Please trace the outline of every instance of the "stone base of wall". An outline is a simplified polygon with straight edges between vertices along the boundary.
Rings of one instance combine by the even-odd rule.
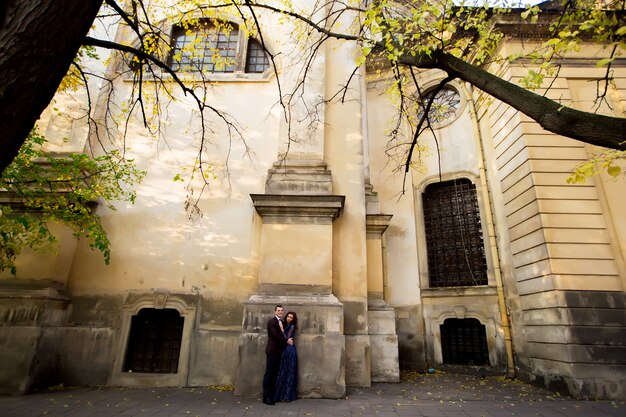
[[[193,332],[190,356],[189,373],[188,386],[234,385],[235,381],[235,373],[237,368],[239,341],[241,332],[238,330],[224,331],[216,330],[196,330]]]
[[[17,394],[24,393],[37,386],[51,384],[57,381],[53,372],[49,372],[45,369],[46,361],[39,355],[50,355],[45,349],[50,345],[47,341],[54,336],[54,327],[62,323],[68,307],[69,299],[65,294],[61,283],[45,280],[1,280],[0,285],[0,325],[3,329],[0,333],[0,360],[3,369],[0,375],[0,393],[7,394]]]
[[[368,326],[370,342],[371,370],[371,382],[399,382],[399,365],[398,338],[396,334],[395,317],[395,311],[391,308],[383,308],[377,309],[368,309]]]
[[[0,392],[6,394],[15,394],[24,393],[34,389],[41,389],[61,384],[68,386],[107,385],[115,345],[116,333],[114,329],[94,327],[38,326],[8,326],[4,325],[0,337],[1,358],[3,370],[0,374]]]
[[[196,294],[177,294],[159,290],[112,295],[67,297],[59,284],[46,281],[15,281],[0,283],[0,359],[3,365],[0,374],[0,394],[18,394],[62,384],[66,386],[201,386],[234,384],[238,360],[239,339],[241,334],[240,319],[230,322],[210,309],[215,300],[201,298]],[[177,308],[186,314],[186,330],[182,342],[181,361],[178,374],[152,374],[121,372],[125,354],[130,318],[144,307]],[[229,313],[239,306],[241,312],[241,303],[231,302]],[[195,320],[196,306],[200,306],[200,320]]]
[[[346,361],[345,365],[346,371],[346,385],[354,387],[371,387],[371,367],[370,338],[368,335],[345,335],[346,345]]]
[[[263,294],[255,294],[244,304],[244,317],[243,330],[239,339],[239,362],[235,379],[235,394],[242,396],[260,396],[262,392],[262,380],[266,362],[265,348],[267,341],[267,322],[273,315],[275,304],[282,304],[286,311],[292,310],[297,312],[299,328],[296,339],[299,362],[299,396],[306,398],[344,398],[346,393],[345,361],[346,353],[346,341],[343,332],[343,306],[336,297],[330,294],[324,295],[288,295],[282,296]]]
[[[409,306],[405,307],[395,307],[396,317],[396,329],[398,340],[398,351],[399,365],[400,369],[422,372],[427,370],[424,340],[424,323],[420,307],[418,306]]]
[[[626,399],[626,366],[620,366],[606,367],[595,365],[591,365],[596,373],[603,376],[583,378],[559,375],[547,372],[540,374],[534,374],[524,371],[518,373],[518,378],[533,385],[548,389],[561,394],[571,396],[578,399],[593,400],[622,400]]]
[[[107,384],[114,355],[117,334],[116,329],[91,327],[57,327],[44,330],[37,354],[37,364],[34,370],[33,388],[44,388],[60,384],[67,386],[101,386]]]
[[[30,376],[30,370],[32,365],[35,361],[36,352],[41,330],[39,327],[14,327],[4,326],[0,335],[0,359],[3,369],[0,373],[0,394],[5,395],[21,394],[27,392],[31,386],[32,380]]]
[[[528,364],[521,369],[518,375],[521,379],[540,386],[578,398],[591,399],[626,399],[626,297],[624,293],[616,291],[561,290],[527,296],[524,305],[524,330],[527,341],[524,347],[525,360]]]

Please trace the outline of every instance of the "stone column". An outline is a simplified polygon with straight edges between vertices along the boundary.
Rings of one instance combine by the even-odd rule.
[[[299,160],[277,163],[270,172],[265,194],[251,194],[252,201],[263,222],[261,234],[259,284],[257,293],[251,296],[244,306],[243,330],[239,348],[239,365],[236,377],[236,395],[254,395],[260,393],[265,361],[265,346],[267,342],[266,323],[272,317],[275,304],[282,304],[286,311],[295,310],[299,319],[299,328],[296,340],[299,357],[299,396],[313,398],[340,398],[345,396],[345,359],[344,306],[332,293],[333,235],[333,222],[342,211],[345,197],[332,194],[331,175],[324,162]]]

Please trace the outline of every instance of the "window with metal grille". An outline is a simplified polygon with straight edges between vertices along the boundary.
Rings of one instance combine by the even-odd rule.
[[[124,372],[163,373],[177,373],[184,321],[176,309],[149,309],[141,309],[137,315],[132,317],[129,337],[124,366]]]
[[[440,327],[443,364],[471,365],[476,366],[489,365],[489,355],[487,343],[485,326],[481,324],[479,320],[471,318],[469,319],[454,319],[450,318],[445,320]]]
[[[171,67],[174,71],[207,72],[233,72],[235,68],[235,60],[239,34],[238,26],[223,25],[217,26],[212,23],[204,21],[191,28],[176,27],[173,32],[172,41]]]
[[[243,71],[253,73],[263,73],[269,66],[269,61],[261,45],[255,39],[249,39],[247,53],[243,56],[238,52],[241,48],[241,40],[239,28],[236,24],[228,22],[214,22],[204,20],[193,26],[183,25],[175,27],[172,34],[172,42],[169,66],[175,71],[194,72],[231,73],[237,71]]]
[[[254,39],[249,39],[248,44],[247,58],[246,67],[246,72],[253,73],[261,73],[265,71],[269,66],[269,60],[267,55],[263,49],[262,45]]]
[[[479,210],[475,186],[469,179],[464,178],[428,185],[422,195],[426,243],[430,287],[443,287],[488,285],[487,270]]]

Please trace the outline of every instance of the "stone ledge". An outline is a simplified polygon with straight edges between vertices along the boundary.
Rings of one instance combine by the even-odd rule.
[[[265,190],[266,194],[303,195],[332,195],[332,175],[331,171],[327,169],[327,165],[324,161],[318,160],[281,160],[274,162],[272,169],[268,169],[268,176]]]
[[[382,235],[388,227],[393,216],[386,214],[366,214],[366,223],[367,239],[380,239]]]
[[[263,219],[264,223],[330,223],[339,216],[343,207],[345,200],[345,196],[335,195],[293,195],[271,194],[249,194],[257,212]]]
[[[320,306],[343,307],[343,305],[335,295],[331,294],[323,294],[315,295],[311,294],[293,295],[261,294],[254,294],[243,304],[248,305],[266,305],[273,306],[277,304],[292,305]]]
[[[28,299],[56,300],[61,301],[70,301],[70,297],[66,293],[61,282],[49,280],[35,280],[13,279],[0,280],[0,298],[11,299],[19,298]]]
[[[478,296],[497,295],[497,290],[495,286],[478,286],[474,287],[455,287],[433,288],[422,289],[422,297],[425,298],[448,297],[467,296]]]
[[[332,293],[332,289],[330,285],[315,285],[293,284],[260,283],[258,289],[258,294],[267,294],[272,295],[279,294],[289,296],[296,295],[303,295],[307,296],[312,295],[329,295]]]

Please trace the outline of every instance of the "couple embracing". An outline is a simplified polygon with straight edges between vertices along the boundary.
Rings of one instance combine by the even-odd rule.
[[[270,319],[267,324],[268,340],[266,350],[266,368],[263,380],[263,403],[273,406],[276,401],[290,402],[297,399],[297,376],[298,376],[296,347],[294,342],[295,332],[297,328],[297,316],[295,312],[288,312],[283,321],[284,311],[283,305],[276,305],[274,309],[275,316]]]

